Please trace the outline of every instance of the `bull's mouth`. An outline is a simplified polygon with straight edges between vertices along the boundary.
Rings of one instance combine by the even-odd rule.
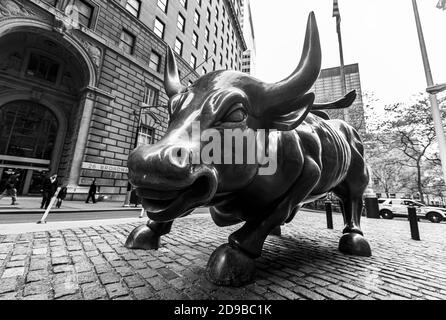
[[[193,180],[192,184],[182,189],[177,189],[165,190],[156,189],[156,186],[149,188],[144,188],[140,187],[136,189],[136,193],[142,200],[142,204],[147,213],[149,218],[155,221],[164,222],[173,220],[200,206],[205,205],[211,201],[215,194],[218,186],[217,176],[214,170],[201,170]]]

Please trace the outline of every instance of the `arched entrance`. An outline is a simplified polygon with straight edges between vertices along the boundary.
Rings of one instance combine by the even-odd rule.
[[[78,41],[68,35],[63,36],[53,31],[52,27],[39,22],[16,19],[10,23],[0,24],[0,87],[0,191],[2,188],[1,179],[13,172],[20,173],[19,194],[40,194],[39,180],[44,173],[58,173],[61,182],[65,184],[70,177],[70,171],[74,165],[73,157],[78,154],[77,145],[81,131],[79,125],[85,117],[84,113],[92,112],[84,106],[92,104],[87,96],[88,88],[94,87],[96,79],[94,65]]]
[[[41,180],[44,174],[48,172],[51,161],[57,155],[54,153],[58,132],[60,127],[54,114],[47,108],[35,102],[22,100],[18,100],[6,104],[0,107],[0,191],[5,182],[11,174],[19,174],[19,182],[17,186],[18,194],[28,194],[39,193],[40,189]]]

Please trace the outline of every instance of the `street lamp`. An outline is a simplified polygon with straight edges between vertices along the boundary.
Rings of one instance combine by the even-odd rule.
[[[426,91],[430,93],[429,97],[431,105],[433,118],[436,134],[438,141],[440,157],[442,168],[443,173],[444,183],[446,183],[446,140],[439,107],[437,99],[435,94],[445,89],[443,85],[434,86],[434,84],[430,66],[425,42],[419,15],[418,8],[416,0],[412,0],[416,23],[420,46],[427,83],[428,87]]]
[[[430,86],[426,89],[427,92],[434,95],[439,93],[445,90],[446,90],[446,83],[442,84]]]
[[[155,123],[156,124],[161,125],[162,123],[162,119],[156,114],[152,111],[149,109],[163,108],[167,108],[167,106],[165,105],[149,105],[145,103],[141,103],[140,105],[139,114],[134,111],[135,119],[137,116],[137,122],[136,131],[135,135],[134,148],[138,147],[139,134],[141,129],[142,115],[145,114],[149,115],[150,117],[154,119]],[[127,191],[123,206],[129,206],[130,198],[132,190],[132,186],[131,186],[130,182],[128,182],[127,187]]]

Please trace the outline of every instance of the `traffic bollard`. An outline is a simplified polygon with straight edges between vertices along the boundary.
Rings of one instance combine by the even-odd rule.
[[[331,201],[325,201],[325,207],[327,222],[327,228],[329,229],[333,229],[332,209],[332,205]]]
[[[412,239],[415,240],[420,240],[418,224],[418,216],[417,218],[416,208],[412,206],[409,206],[408,209],[408,217],[410,225],[411,235]]]

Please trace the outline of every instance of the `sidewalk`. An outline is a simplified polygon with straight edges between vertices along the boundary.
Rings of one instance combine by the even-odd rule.
[[[85,201],[63,201],[61,208],[56,210],[55,205],[52,210],[59,212],[89,212],[102,211],[133,210],[141,210],[141,205],[135,208],[133,205],[129,207],[124,207],[123,202],[113,201],[105,201],[97,202],[94,204],[90,202],[88,205]],[[0,200],[0,214],[21,213],[39,213],[41,214],[46,210],[40,209],[41,199],[40,197],[19,197],[17,201],[18,205],[11,206],[11,198],[6,197]]]

